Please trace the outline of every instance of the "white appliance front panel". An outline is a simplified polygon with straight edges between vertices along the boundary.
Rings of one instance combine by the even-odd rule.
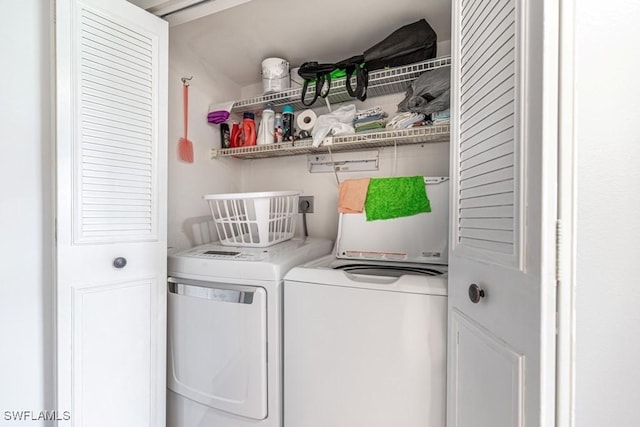
[[[323,427],[352,427],[356,426],[379,427],[399,426],[406,427],[443,427],[445,423],[446,341],[446,297],[290,282],[284,281],[284,308],[285,312],[284,341],[284,417],[286,426]]]
[[[268,416],[267,367],[267,294],[264,288],[232,285],[208,284],[171,278],[168,299],[169,324],[168,329],[169,356],[168,361],[168,387],[175,392],[209,407],[255,420],[263,420]]]
[[[332,250],[332,242],[327,239],[308,237],[303,239],[296,238],[265,248],[252,248],[207,244],[171,254],[168,258],[168,274],[172,276],[187,277],[199,280],[210,281],[230,281],[234,283],[244,280],[251,280],[275,282],[280,281],[291,268],[327,254]]]
[[[447,264],[448,259],[449,189],[449,177],[425,177],[425,184],[432,211],[411,216],[385,220],[367,221],[365,213],[358,213],[340,214],[339,221],[338,236],[336,242],[336,256],[340,258],[374,260],[398,262],[408,262],[442,264]]]

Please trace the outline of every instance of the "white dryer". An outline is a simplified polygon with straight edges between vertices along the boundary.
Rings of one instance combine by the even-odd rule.
[[[284,278],[284,427],[389,427],[444,427],[446,403],[446,359],[448,188],[448,178],[424,178],[433,212],[391,220],[366,222],[361,214],[341,214],[335,253],[292,269]]]
[[[294,239],[265,248],[232,247],[209,244],[170,255],[168,260],[169,284],[168,304],[167,427],[223,426],[228,427],[282,427],[281,285],[285,273],[295,266],[331,252],[332,243],[324,238]]]

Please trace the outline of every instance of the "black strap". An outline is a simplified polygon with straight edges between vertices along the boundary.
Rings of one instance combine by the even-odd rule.
[[[304,80],[301,96],[301,101],[303,105],[310,106],[314,104],[318,97],[326,98],[330,90],[331,84],[331,80],[330,73],[337,68],[335,64],[321,64],[314,61],[304,63],[299,69],[298,73]],[[313,98],[308,104],[305,99],[309,83],[312,79],[316,80]]]
[[[346,85],[347,91],[351,97],[354,97],[361,101],[365,101],[367,97],[368,79],[368,69],[363,65],[351,65],[345,68],[346,74]],[[355,71],[356,77],[356,87],[354,90],[351,84],[351,77]]]
[[[314,93],[313,99],[312,99],[310,103],[306,103],[305,101],[305,97],[307,90],[309,82],[309,80],[305,79],[304,82],[302,89],[301,97],[301,101],[303,105],[307,106],[311,106],[316,100],[318,96],[317,89]]]
[[[313,98],[310,103],[305,102],[305,96],[308,88],[309,80],[305,79],[302,90],[301,97],[301,101],[304,106],[310,106],[314,104],[318,97],[326,98],[328,96],[331,86],[331,78],[330,73],[324,74],[320,73],[316,75],[315,92],[314,90]]]

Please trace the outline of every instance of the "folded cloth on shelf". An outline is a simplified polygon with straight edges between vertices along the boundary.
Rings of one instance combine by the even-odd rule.
[[[342,181],[339,185],[338,210],[339,213],[359,213],[363,212],[365,200],[367,196],[367,192],[370,180],[369,178],[364,178],[362,179],[349,179]]]
[[[207,116],[208,123],[218,124],[222,123],[228,120],[232,107],[233,109],[234,102],[223,102],[209,105],[209,112]]]
[[[450,110],[448,109],[443,111],[442,111],[431,114],[431,117],[433,124],[437,124],[445,122],[449,122],[450,118]]]
[[[355,119],[356,121],[372,116],[385,116],[386,114],[382,108],[381,106],[377,106],[364,110],[359,110],[356,112]]]
[[[413,177],[373,178],[369,183],[365,206],[366,217],[367,221],[383,219],[389,219],[413,215],[425,212],[431,212],[430,202],[427,196],[423,176],[415,176]]]
[[[230,113],[227,111],[223,110],[219,110],[217,111],[213,111],[208,113],[207,118],[208,122],[211,123],[216,124],[220,124],[228,120]]]
[[[353,126],[355,126],[355,131],[358,132],[362,132],[373,131],[386,128],[385,127],[385,122],[384,118],[379,120],[362,123],[357,123]]]
[[[354,120],[354,126],[358,126],[357,125],[380,120],[386,118],[386,113],[380,113],[382,114],[378,114],[370,116],[369,116]]]
[[[408,112],[406,113],[402,113],[395,116],[387,123],[386,127],[389,129],[404,129],[424,124],[425,118],[425,114]]]

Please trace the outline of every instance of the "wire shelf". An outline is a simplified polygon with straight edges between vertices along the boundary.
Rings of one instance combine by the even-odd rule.
[[[311,138],[296,141],[243,147],[211,150],[211,155],[213,159],[221,157],[232,157],[242,159],[251,159],[288,156],[305,154],[324,153],[328,152],[330,147],[332,152],[365,149],[398,145],[417,144],[431,142],[448,142],[450,129],[449,122],[445,123],[412,128],[399,130],[388,130],[377,132],[371,132],[342,136],[328,137],[320,147],[313,147]]]
[[[367,92],[368,97],[380,96],[403,92],[407,89],[408,83],[414,80],[423,72],[451,65],[450,55],[409,65],[374,71],[369,74],[369,82]],[[234,102],[231,111],[236,112],[242,112],[259,111],[265,108],[267,103],[272,103],[275,107],[289,104],[296,110],[311,108],[302,104],[301,100],[302,88],[294,88],[272,94],[268,94]],[[331,86],[328,97],[330,103],[338,103],[355,100],[347,92],[345,77],[331,82]],[[315,91],[315,85],[310,83],[305,96],[307,102],[311,100]],[[324,100],[319,97],[312,106],[323,105]],[[350,80],[354,89],[356,84],[355,77]]]

